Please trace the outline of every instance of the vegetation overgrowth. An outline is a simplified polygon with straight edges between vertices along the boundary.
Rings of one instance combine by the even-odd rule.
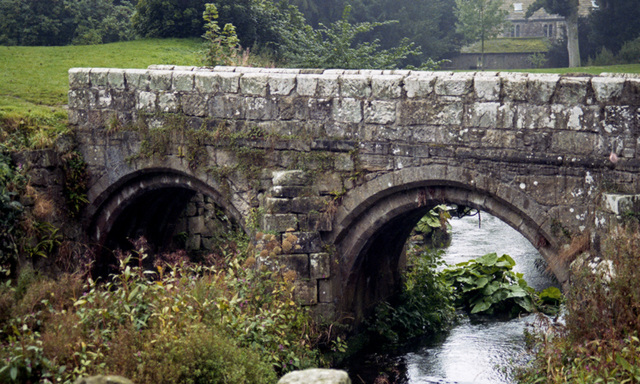
[[[640,261],[640,226],[635,218],[631,218],[626,226],[614,229],[607,240],[602,259],[579,261],[575,266],[571,284],[566,299],[566,312],[563,322],[541,317],[530,335],[530,345],[536,356],[530,366],[520,374],[520,383],[640,383],[640,307],[640,288],[637,283],[640,278],[640,270],[636,267]]]
[[[78,376],[100,374],[120,374],[138,383],[274,383],[278,376],[289,371],[321,364],[318,353],[314,349],[322,337],[306,311],[295,302],[293,291],[295,273],[273,271],[263,266],[255,266],[256,260],[245,253],[242,244],[230,244],[225,255],[214,266],[190,265],[184,251],[163,255],[154,261],[155,270],[145,270],[143,261],[147,256],[144,241],[137,241],[135,253],[119,254],[119,271],[106,281],[98,282],[80,273],[62,276],[54,281],[28,269],[23,270],[16,284],[5,283],[0,288],[0,382],[73,382]]]

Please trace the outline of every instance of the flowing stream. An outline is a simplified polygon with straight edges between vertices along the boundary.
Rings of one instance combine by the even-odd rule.
[[[441,340],[425,345],[415,346],[414,350],[404,353],[404,358],[408,383],[415,384],[440,383],[483,383],[490,384],[513,383],[509,369],[517,365],[526,363],[527,357],[524,347],[524,329],[527,323],[532,321],[531,316],[505,321],[492,320],[473,324],[467,318],[454,328]],[[522,235],[494,216],[482,212],[480,228],[478,217],[468,217],[458,220],[452,220],[452,244],[445,250],[444,260],[451,265],[484,255],[491,252],[510,255],[516,262],[515,270],[524,274],[525,279],[535,290],[541,290],[554,284],[554,280],[540,271],[536,264],[541,257],[539,253]]]
[[[528,359],[525,349],[524,330],[527,324],[533,321],[533,315],[507,321],[491,320],[471,322],[467,317],[445,335],[436,340],[430,340],[408,347],[395,357],[403,384],[451,384],[456,383],[509,384],[514,383],[511,372],[512,368],[526,363]],[[451,265],[493,252],[510,255],[516,262],[515,270],[524,274],[525,279],[535,290],[541,290],[555,284],[555,280],[543,273],[535,265],[541,261],[540,253],[519,233],[497,218],[483,212],[481,216],[481,227],[477,216],[451,220],[452,228],[452,243],[445,251],[444,260]],[[355,378],[354,383],[362,382]]]

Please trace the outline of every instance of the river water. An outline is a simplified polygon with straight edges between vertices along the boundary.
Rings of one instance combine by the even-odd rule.
[[[395,359],[400,370],[401,382],[409,384],[451,384],[456,383],[509,384],[514,383],[512,376],[512,367],[525,364],[529,359],[525,349],[524,330],[528,323],[534,322],[534,314],[524,317],[506,321],[495,320],[473,321],[465,318],[449,332],[435,340],[424,341],[403,350]],[[452,230],[452,244],[445,250],[444,259],[450,266],[492,252],[510,255],[516,262],[515,271],[523,273],[529,285],[539,290],[558,284],[536,266],[542,260],[539,252],[519,233],[497,218],[482,212],[480,228],[478,216],[451,220]]]
[[[407,384],[445,383],[480,383],[493,384],[512,383],[511,367],[526,363],[528,357],[525,350],[524,330],[527,324],[533,321],[533,315],[507,321],[493,320],[473,323],[467,318],[455,327],[441,340],[414,346],[413,350],[406,352],[401,358],[406,366]],[[556,282],[537,267],[541,260],[540,254],[522,235],[494,216],[482,212],[480,221],[477,216],[451,220],[452,228],[452,243],[445,251],[444,260],[451,265],[484,255],[491,252],[510,255],[516,262],[515,270],[522,273],[530,286],[540,291]]]

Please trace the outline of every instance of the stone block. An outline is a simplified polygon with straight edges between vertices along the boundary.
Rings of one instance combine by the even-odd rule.
[[[136,109],[147,112],[155,112],[156,106],[156,101],[157,97],[155,93],[151,92],[142,91],[140,92],[136,92]]]
[[[245,112],[245,118],[249,120],[270,120],[275,119],[276,115],[276,107],[274,103],[271,99],[267,98],[259,97],[248,97],[242,99],[242,108]]]
[[[205,223],[204,216],[200,215],[199,216],[195,216],[188,218],[188,223],[189,233],[194,234],[199,234],[206,233],[207,229]]]
[[[404,78],[404,88],[409,98],[423,98],[429,96],[434,90],[434,86],[437,78],[433,75],[428,76],[420,75],[412,75]]]
[[[199,234],[193,234],[188,237],[188,238],[186,242],[186,247],[188,251],[199,251],[201,248],[201,235]]]
[[[319,231],[324,232],[332,230],[332,226],[331,217],[327,212],[318,212],[312,211],[307,214],[298,215],[299,225],[300,231]]]
[[[149,89],[153,91],[168,91],[171,89],[172,81],[172,76],[173,72],[165,70],[161,70],[157,71],[149,71]]]
[[[359,123],[363,120],[362,103],[360,100],[351,98],[344,98],[340,99],[334,99],[333,102],[332,116],[334,120],[338,122],[351,123]]]
[[[562,77],[559,81],[556,91],[553,98],[554,103],[569,105],[584,104],[586,100],[587,90],[590,83],[590,78],[584,77]]]
[[[220,88],[220,84],[221,80],[219,74],[212,72],[196,72],[194,79],[194,86],[196,91],[200,93],[207,94],[213,94],[217,92]]]
[[[323,211],[326,207],[326,201],[324,198],[316,197],[299,197],[290,199],[280,198],[266,198],[266,204],[267,212],[274,213],[307,213],[313,211]]]
[[[309,118],[309,108],[308,101],[299,97],[279,97],[274,102],[277,107],[277,114],[280,120],[286,121],[287,120],[307,121]]]
[[[363,75],[344,75],[339,78],[340,88],[340,95],[345,98],[367,98],[371,96],[371,77]]]
[[[133,382],[128,379],[121,376],[109,375],[96,375],[98,376],[93,376],[85,378],[81,377],[76,380],[73,384],[133,384]]]
[[[318,193],[323,195],[328,194],[335,191],[341,191],[343,186],[342,181],[340,174],[333,172],[325,172],[317,175],[315,181],[314,186]],[[353,162],[350,163],[353,165]]]
[[[303,171],[299,170],[292,170],[290,171],[274,171],[273,174],[272,182],[274,186],[306,186],[309,182],[309,178],[307,173]]]
[[[304,279],[299,279],[294,282],[294,290],[293,292],[295,300],[303,305],[313,305],[317,303],[317,285],[315,281],[303,280]]]
[[[300,371],[294,371],[285,375],[279,380],[277,384],[310,384],[314,383],[319,384],[351,384],[351,380],[350,380],[347,372],[342,370],[326,369],[321,369],[315,368],[313,369],[308,369]]]
[[[332,284],[331,280],[325,279],[321,279],[317,281],[318,285],[318,303],[331,303],[334,301],[334,297],[332,288]]]
[[[320,75],[306,74],[302,74],[297,76],[297,82],[296,93],[300,96],[308,96],[312,97],[316,95],[316,91],[318,84],[318,80],[320,77]]]
[[[297,231],[298,227],[298,220],[297,215],[293,214],[264,214],[263,219],[262,230],[267,231],[284,232],[291,228]]]
[[[179,111],[179,105],[178,100],[176,94],[168,92],[163,92],[158,95],[157,102],[158,110],[165,113],[175,113]]]
[[[318,78],[316,93],[318,97],[324,98],[339,97],[339,89],[338,76],[336,75],[326,74]]]
[[[502,79],[496,76],[482,76],[477,74],[473,80],[473,85],[475,96],[478,100],[485,101],[498,101],[500,96],[501,87]]]
[[[517,106],[516,129],[529,129],[554,128],[556,124],[556,114],[552,112],[552,108],[548,105],[542,105],[542,106],[522,104]],[[560,110],[563,110],[562,106],[560,106]]]
[[[437,95],[452,96],[463,96],[467,94],[471,91],[473,79],[472,74],[468,73],[456,73],[450,76],[443,76],[438,78],[435,84],[434,90]]]
[[[220,91],[224,93],[238,93],[239,87],[239,80],[242,75],[238,73],[217,72],[220,80]]]
[[[188,71],[174,71],[172,81],[172,90],[179,92],[192,92],[194,89],[194,79],[195,75],[194,72]]]
[[[528,77],[527,90],[528,96],[527,100],[531,103],[545,104],[550,102],[551,98],[555,92],[558,83],[560,79],[560,75],[546,74],[529,74]]]
[[[342,153],[336,155],[334,161],[334,169],[337,171],[353,171],[355,168],[355,164],[350,154],[346,154]]]
[[[91,87],[107,87],[108,83],[108,79],[107,78],[109,70],[108,68],[92,68],[90,71],[90,81]]]
[[[331,277],[331,255],[327,253],[314,253],[310,255],[309,259],[310,269],[310,279],[327,279]]]
[[[180,103],[185,114],[191,116],[198,116],[203,117],[207,115],[208,100],[206,95],[199,94],[195,93],[190,93],[184,95],[180,97]]]
[[[315,231],[311,232],[296,232],[292,234],[297,238],[297,242],[293,244],[294,248],[294,252],[301,253],[318,253],[322,252],[322,246],[323,244],[319,233]],[[287,239],[287,235],[283,235],[283,242]]]
[[[240,93],[247,95],[266,96],[267,92],[267,88],[268,78],[266,74],[260,73],[246,73],[239,79],[240,85]]]
[[[399,110],[399,125],[446,125],[461,126],[463,121],[463,106],[462,102],[447,103],[435,101],[417,100],[406,100],[400,103]]]
[[[604,130],[609,133],[619,134],[629,130],[636,125],[636,113],[634,113],[634,109],[628,106],[604,106]]]
[[[126,84],[128,89],[133,90],[137,90],[144,91],[148,90],[149,86],[150,78],[148,70],[138,69],[128,69],[125,73],[125,78]]]
[[[309,279],[309,269],[310,271],[309,255],[305,254],[291,254],[289,255],[283,255],[279,257],[279,258],[284,265],[284,269],[295,271],[298,279],[302,279],[306,280]]]
[[[112,100],[111,92],[107,89],[101,89],[98,91],[98,95],[96,107],[99,109],[106,109],[111,107]]]
[[[285,198],[293,198],[305,195],[311,194],[311,187],[294,186],[290,186],[286,187],[282,186],[273,186],[270,190],[272,197]]]
[[[364,103],[366,106],[364,112],[364,119],[366,123],[383,124],[389,124],[395,122],[396,116],[397,103],[392,101],[381,101],[376,100]]]
[[[368,171],[380,171],[389,170],[393,169],[394,165],[393,159],[387,156],[363,154],[359,156],[360,164],[361,168]]]
[[[527,74],[509,74],[506,76],[502,77],[502,90],[505,100],[510,101],[526,101],[528,95],[527,92]]]
[[[501,104],[497,102],[483,102],[472,104],[466,118],[466,125],[472,127],[476,127],[489,128],[498,126],[498,110]]]
[[[601,103],[611,103],[616,101],[621,95],[624,87],[625,79],[623,78],[599,77],[592,77],[591,80],[591,84],[595,94],[596,100]]]
[[[381,75],[379,76],[373,76],[371,80],[371,84],[372,94],[374,98],[383,99],[391,99],[400,98],[402,95],[402,87],[404,76],[398,75]]]
[[[614,194],[606,193],[602,195],[603,203],[602,208],[606,211],[616,215],[621,215],[625,213],[632,212],[636,213],[640,212],[640,195],[636,194]]]
[[[588,155],[594,153],[599,146],[598,135],[593,133],[568,131],[562,131],[553,133],[551,145],[551,148],[554,152],[564,154],[567,160],[570,160],[572,155]]]
[[[79,88],[86,88],[90,86],[90,70],[85,68],[71,68],[68,72],[70,89]]]
[[[268,79],[269,91],[271,95],[277,95],[286,96],[290,95],[292,91],[296,86],[296,76],[292,74],[269,74]]]
[[[309,99],[308,102],[309,114],[309,118],[312,120],[324,121],[329,120],[332,116],[333,107],[333,103],[332,99]]]
[[[125,89],[125,74],[124,76],[125,70],[123,69],[117,69],[113,68],[108,71],[107,77],[107,81],[110,88],[117,89]]]

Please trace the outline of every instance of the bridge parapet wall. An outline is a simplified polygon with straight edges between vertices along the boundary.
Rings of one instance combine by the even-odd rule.
[[[78,137],[92,176],[90,195],[95,214],[117,183],[147,169],[168,169],[190,175],[221,192],[243,221],[260,211],[259,227],[276,235],[280,250],[305,280],[305,301],[329,305],[337,300],[334,278],[345,279],[329,264],[331,243],[359,211],[363,210],[391,191],[432,185],[458,187],[494,197],[494,204],[507,205],[515,217],[501,217],[516,228],[523,219],[538,233],[527,234],[531,241],[541,235],[553,252],[569,240],[566,234],[577,234],[593,229],[601,191],[640,194],[640,78],[628,77],[485,72],[467,73],[406,71],[265,69],[261,68],[152,66],[148,69],[73,68],[69,72],[69,120],[78,127]],[[157,143],[150,139],[154,131],[166,136],[161,153],[141,154]],[[282,242],[296,237],[291,252],[283,252]]]

